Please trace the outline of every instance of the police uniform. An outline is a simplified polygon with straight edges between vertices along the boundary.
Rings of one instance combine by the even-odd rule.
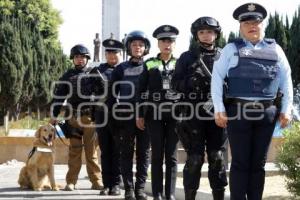
[[[226,149],[227,141],[227,136],[223,129],[216,125],[212,116],[213,110],[204,108],[204,103],[209,101],[210,93],[210,74],[214,61],[219,54],[219,49],[215,47],[210,50],[201,45],[199,40],[196,45],[192,46],[191,49],[181,54],[177,61],[175,71],[172,80],[172,84],[174,89],[179,92],[182,96],[181,102],[190,104],[190,107],[182,106],[181,111],[181,116],[186,117],[191,116],[191,119],[179,120],[176,129],[178,135],[181,142],[187,153],[187,158],[183,172],[183,181],[186,200],[195,200],[201,177],[201,169],[204,162],[205,152],[206,150],[209,166],[208,176],[214,199],[215,200],[223,200],[225,188],[227,181],[223,155]],[[197,36],[197,31],[204,29],[211,29],[219,33],[220,29],[217,21],[210,17],[201,17],[192,24],[191,31],[195,39]],[[206,66],[207,72],[204,74],[203,65],[200,61],[200,57]]]
[[[134,109],[137,101],[136,96],[138,85],[138,81],[139,77],[143,71],[143,57],[139,58],[133,58],[131,54],[130,43],[135,40],[142,40],[145,44],[144,56],[149,52],[150,42],[142,31],[133,31],[128,34],[125,40],[126,53],[132,57],[127,61],[121,63],[113,70],[110,83],[109,95],[107,103],[110,111],[115,112],[115,116],[123,119],[116,119],[115,127],[118,129],[118,136],[120,141],[121,161],[121,171],[125,192],[125,200],[145,200],[147,197],[144,191],[149,163],[150,139],[147,133],[137,128],[135,122]],[[136,174],[135,172],[136,179],[135,184],[133,180],[133,170],[132,172],[133,165],[134,151],[136,155]],[[122,109],[127,111],[121,113],[116,111]],[[132,110],[127,110],[132,108]]]
[[[174,118],[172,117],[171,106],[174,102],[178,101],[179,97],[171,88],[171,77],[174,71],[176,62],[176,58],[172,56],[172,52],[170,52],[170,58],[167,60],[163,60],[161,56],[162,52],[155,57],[148,59],[144,64],[144,70],[139,79],[140,93],[139,97],[142,97],[147,91],[147,97],[141,99],[140,103],[154,103],[155,107],[149,106],[145,106],[143,116],[146,120],[145,122],[146,130],[149,134],[151,139],[151,148],[152,152],[151,163],[151,180],[153,196],[155,200],[161,199],[163,194],[163,163],[165,158],[166,173],[165,182],[165,193],[166,199],[175,199],[175,193],[177,170],[177,148],[178,138],[175,132],[175,126],[176,122]],[[179,32],[177,28],[170,25],[162,25],[153,32],[153,36],[159,40],[168,40],[170,44],[175,42],[176,37]],[[162,112],[162,116],[160,119],[154,113]],[[163,104],[167,104],[162,107],[159,106]]]
[[[69,129],[75,136],[70,138],[69,154],[68,161],[68,171],[66,177],[67,187],[64,189],[69,190],[73,190],[77,182],[79,173],[82,165],[82,150],[84,149],[85,154],[87,171],[89,178],[92,183],[92,189],[102,189],[101,172],[98,162],[98,143],[95,137],[95,131],[94,124],[91,117],[91,111],[90,107],[84,104],[91,102],[90,96],[92,95],[94,87],[93,81],[86,75],[90,72],[86,66],[83,68],[73,68],[68,70],[60,79],[60,81],[68,82],[69,84],[62,83],[57,85],[54,92],[55,96],[52,102],[54,108],[52,111],[52,116],[57,117],[59,114],[64,100],[67,99],[67,103],[71,106],[71,109],[66,111],[66,115],[70,114],[71,118],[67,122],[71,128]],[[85,55],[89,60],[90,56],[88,51],[83,45],[77,45],[72,48],[70,58],[73,59],[75,54]],[[78,84],[80,82],[80,89],[79,91]],[[80,90],[81,95],[78,94]]]
[[[228,118],[227,126],[232,158],[230,173],[230,183],[231,199],[236,200],[245,199],[258,200],[262,199],[265,176],[265,165],[268,148],[271,142],[272,135],[279,112],[287,114],[290,114],[293,100],[291,74],[290,66],[284,53],[280,46],[272,39],[260,39],[255,45],[244,38],[240,38],[230,43],[225,46],[219,59],[215,62],[213,70],[211,87],[215,113],[221,113],[226,111]],[[237,8],[233,13],[233,17],[241,22],[250,20],[261,21],[266,17],[267,13],[264,7],[255,3],[247,3]],[[225,77],[227,80],[228,89],[225,95],[227,104],[224,107],[223,98],[223,92],[222,87]],[[278,90],[283,93],[282,102],[276,105],[276,96]]]
[[[96,125],[96,130],[98,134],[98,140],[100,147],[101,153],[101,157],[102,177],[104,188],[100,193],[102,195],[120,195],[120,188],[119,190],[121,172],[120,171],[120,152],[119,145],[117,142],[114,126],[114,120],[105,113],[102,107],[96,107],[95,113]],[[118,54],[123,50],[124,46],[121,42],[113,39],[105,39],[102,44],[104,46],[106,54],[109,53],[113,53]],[[111,75],[115,65],[106,62],[101,64],[97,67],[97,71],[102,75],[107,83],[111,80]],[[107,117],[108,121],[104,126],[100,126],[105,122],[103,117]]]

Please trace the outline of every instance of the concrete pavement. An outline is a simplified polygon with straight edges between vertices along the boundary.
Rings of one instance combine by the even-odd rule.
[[[78,182],[76,186],[77,190],[71,191],[65,191],[62,189],[59,191],[52,191],[48,190],[39,192],[30,190],[20,190],[18,183],[17,183],[20,170],[24,165],[24,163],[13,160],[4,164],[0,164],[0,199],[114,199],[116,200],[120,199],[124,199],[124,192],[122,189],[122,195],[118,196],[100,196],[99,191],[90,189],[91,185],[87,177],[85,165],[83,165],[80,173]],[[201,180],[201,184],[197,194],[197,200],[212,200],[212,197],[210,193],[210,190],[206,176],[207,174],[207,163],[202,167],[203,175]],[[55,165],[55,177],[56,181],[63,189],[65,185],[65,175],[67,171],[67,165]],[[176,191],[176,196],[177,200],[184,200],[184,192],[182,182],[181,173],[183,168],[183,164],[178,165],[178,177]],[[267,175],[272,175],[273,173],[277,173],[277,169],[275,168],[274,164],[269,163],[266,165]],[[148,179],[145,190],[149,195],[149,200],[153,199],[151,198],[151,183]],[[227,186],[226,191],[226,200],[229,200],[229,192]]]
[[[92,199],[113,199],[117,200],[120,199],[124,199],[124,192],[122,189],[122,195],[118,196],[100,196],[99,191],[90,189],[91,185],[87,177],[85,165],[83,165],[80,173],[78,182],[76,186],[77,190],[71,191],[65,191],[62,189],[59,191],[53,191],[49,190],[43,191],[20,190],[18,183],[17,183],[20,170],[25,164],[22,162],[12,161],[0,165],[0,199]],[[56,182],[64,188],[65,184],[65,175],[67,171],[67,165],[55,165],[55,176]],[[178,181],[179,182],[178,186],[176,190],[176,199],[184,199],[184,193],[182,185],[182,180],[180,177]],[[203,192],[199,190],[197,199],[202,200],[212,200],[209,190],[208,192]],[[148,179],[145,190],[149,195],[148,200],[152,200],[151,193],[151,183]]]

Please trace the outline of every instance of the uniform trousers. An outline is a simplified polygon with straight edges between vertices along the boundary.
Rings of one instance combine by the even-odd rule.
[[[170,195],[174,195],[175,191],[176,184],[177,168],[177,147],[178,139],[175,129],[176,121],[172,118],[171,113],[165,113],[162,115],[162,119],[155,119],[151,118],[147,119],[146,124],[146,128],[151,138],[151,147],[152,151],[151,164],[151,176],[152,190],[153,196],[163,195],[163,164],[165,158],[165,166],[166,170],[165,179],[165,193],[166,197],[170,197]]]
[[[271,142],[273,132],[278,115],[277,108],[273,105],[262,109],[250,108],[250,109],[244,106],[231,104],[226,110],[229,118],[228,125],[228,134],[232,157],[232,161],[230,171],[230,184],[231,200],[261,200],[264,188],[265,178],[265,164],[266,162],[268,149]]]
[[[144,189],[147,177],[147,172],[149,164],[150,140],[149,136],[146,131],[142,131],[136,127],[136,123],[135,119],[129,119],[131,120],[118,121],[119,136],[120,140],[121,162],[121,172],[124,184],[125,190],[142,190]],[[133,166],[134,154],[135,152],[136,168],[136,175],[135,173],[136,180],[134,185],[133,176]]]
[[[97,111],[95,115],[96,125],[96,129],[98,136],[98,140],[101,152],[101,164],[103,184],[105,188],[111,188],[120,184],[120,178],[121,174],[120,169],[120,154],[119,141],[116,128],[114,126],[114,119],[109,118],[105,125],[103,119],[105,112]]]
[[[68,171],[66,176],[66,180],[67,184],[77,184],[78,177],[82,164],[82,151],[84,150],[86,162],[86,166],[87,172],[89,179],[92,183],[98,183],[101,179],[101,172],[100,167],[98,163],[98,149],[99,151],[97,137],[95,131],[94,124],[91,120],[91,117],[84,115],[77,119],[73,116],[67,123],[72,127],[82,132],[83,134],[81,139],[75,138],[70,138],[69,154],[68,161]]]

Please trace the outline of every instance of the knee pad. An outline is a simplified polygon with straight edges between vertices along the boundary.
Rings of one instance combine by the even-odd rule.
[[[202,155],[194,154],[190,155],[188,155],[185,168],[187,169],[190,174],[192,174],[198,171],[200,171],[202,166],[204,162],[204,159]]]
[[[223,168],[224,164],[224,158],[223,153],[220,149],[219,151],[212,151],[208,156],[208,160],[211,167],[211,169],[216,170],[221,170]]]

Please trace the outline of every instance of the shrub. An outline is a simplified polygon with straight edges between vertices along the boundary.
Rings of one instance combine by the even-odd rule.
[[[283,144],[279,150],[276,159],[276,164],[279,168],[280,172],[285,176],[286,180],[286,184],[288,191],[292,193],[294,196],[299,197],[300,195],[300,122],[294,122],[289,129],[288,129],[283,132],[284,137],[284,141]]]

